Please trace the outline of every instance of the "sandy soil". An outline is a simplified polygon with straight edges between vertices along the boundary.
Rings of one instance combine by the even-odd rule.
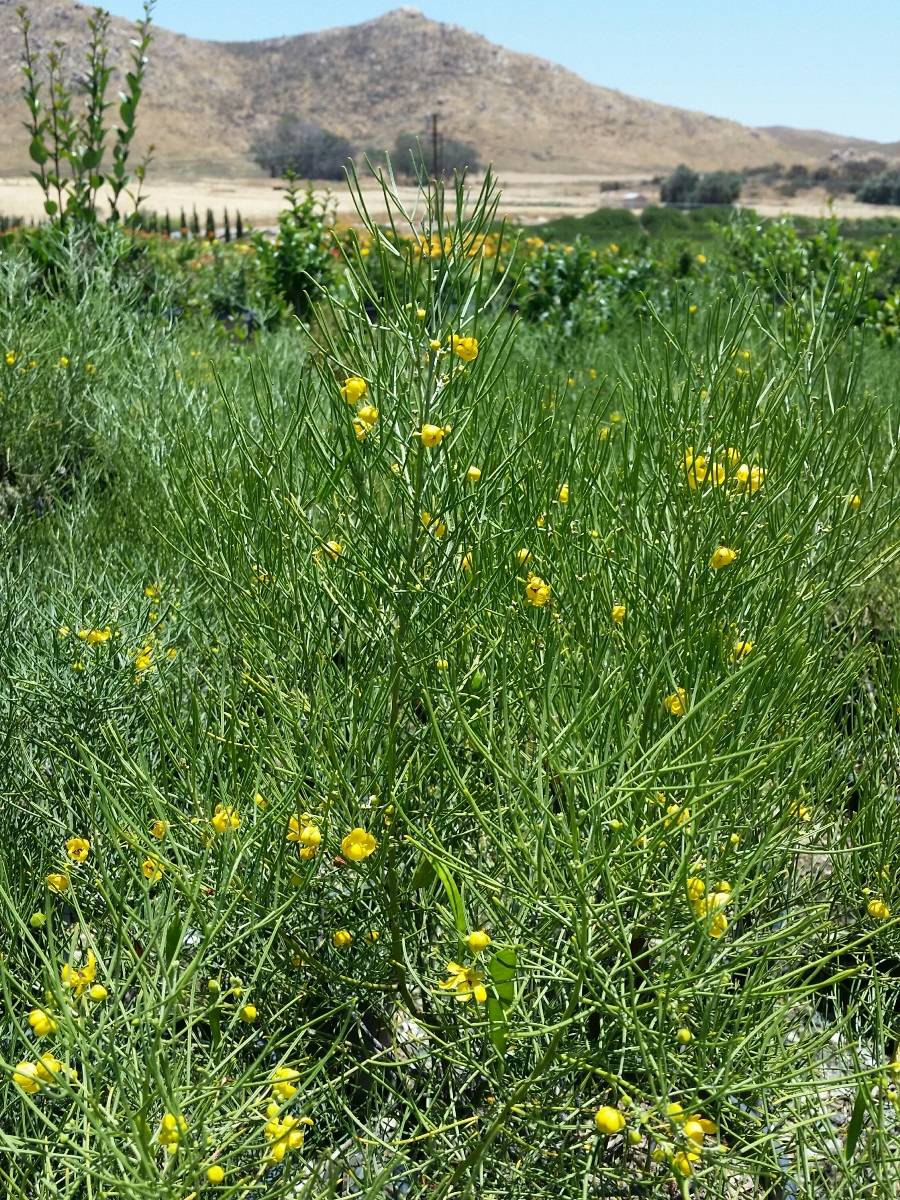
[[[617,176],[507,173],[502,178],[503,193],[501,212],[524,224],[563,215],[582,215],[604,205],[620,207],[629,193],[638,193],[628,204],[638,209],[658,200],[658,190],[647,180]],[[220,222],[223,208],[228,207],[232,220],[239,209],[245,222],[263,227],[273,225],[284,202],[283,184],[265,178],[225,179],[218,178],[176,179],[150,179],[146,206],[161,212],[168,210],[176,223],[182,206],[189,215],[195,204],[203,220],[206,208],[211,206]],[[36,183],[28,177],[1,177],[0,182],[0,214],[38,220],[42,215],[42,195]],[[797,214],[817,217],[829,214],[828,199],[822,192],[810,191],[791,198],[764,195],[747,200],[761,215]],[[834,201],[834,211],[840,217],[871,217],[889,215],[900,217],[900,207],[866,205],[853,200]],[[346,186],[336,183],[320,188],[331,193],[340,219],[351,220],[355,214]],[[378,188],[365,187],[363,194],[376,219],[384,214],[384,200]],[[400,188],[400,196],[409,206],[415,204],[415,189]],[[620,190],[608,190],[610,182],[620,182]]]

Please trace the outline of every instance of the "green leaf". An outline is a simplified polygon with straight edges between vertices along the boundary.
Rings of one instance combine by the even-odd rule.
[[[183,929],[182,922],[179,917],[175,916],[170,922],[166,931],[165,946],[165,961],[168,966],[172,965],[176,959],[181,946]]]
[[[866,1088],[864,1083],[860,1083],[848,1125],[845,1143],[845,1155],[848,1160],[852,1157],[861,1133],[866,1109]]]
[[[487,1013],[489,1024],[490,1041],[502,1060],[507,1048],[508,1040],[508,1026],[504,1006],[496,997],[489,996],[487,1003]]]
[[[446,866],[440,863],[434,863],[434,869],[444,889],[453,915],[455,926],[461,938],[465,937],[468,931],[463,901],[460,891]]]
[[[86,151],[82,157],[82,164],[86,170],[91,170],[100,163],[102,156],[102,150],[96,147],[95,149]]]
[[[412,890],[418,890],[428,886],[435,880],[436,876],[434,865],[428,857],[424,855],[413,876],[411,883]]]
[[[504,1006],[512,1003],[515,997],[515,979],[517,972],[517,957],[514,949],[509,947],[497,950],[488,964],[488,972],[493,983],[499,1002]]]
[[[49,156],[43,141],[40,137],[36,137],[32,139],[29,148],[29,153],[32,160],[42,166],[47,160]]]
[[[89,180],[91,188],[98,189],[102,186],[104,180],[103,175],[99,174],[92,174]]]
[[[52,200],[46,199],[43,206],[46,213],[51,217],[55,215],[58,209],[58,203]]]

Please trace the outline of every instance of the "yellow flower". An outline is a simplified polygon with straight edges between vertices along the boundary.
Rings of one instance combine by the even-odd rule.
[[[342,854],[348,859],[354,862],[362,861],[371,855],[377,847],[377,841],[373,835],[360,827],[355,827],[342,839],[341,846]]]
[[[700,878],[696,876],[688,877],[686,884],[686,889],[689,901],[693,904],[701,900],[705,896],[706,888],[704,881]]]
[[[735,487],[740,491],[746,491],[753,495],[760,489],[765,479],[766,471],[759,466],[742,463],[737,467],[735,475]]]
[[[270,1078],[270,1085],[274,1094],[281,1100],[286,1102],[294,1097],[298,1090],[296,1083],[300,1078],[299,1071],[286,1066],[280,1066],[274,1070]]]
[[[68,367],[70,363],[69,357],[65,355],[61,355],[58,360],[58,366],[64,369]]]
[[[35,1008],[29,1013],[28,1022],[36,1037],[41,1037],[48,1036],[55,1032],[57,1028],[57,1023],[47,1011],[39,1008]]]
[[[238,828],[240,824],[240,817],[237,811],[233,806],[218,804],[216,806],[214,814],[210,822],[217,833],[223,834],[227,832]]]
[[[451,973],[447,979],[439,982],[439,988],[456,992],[454,999],[459,1002],[467,1002],[473,998],[479,1003],[486,1003],[487,994],[482,975],[472,966],[466,966],[450,961],[447,965],[447,970]]]
[[[707,473],[707,460],[703,455],[694,456],[693,447],[688,447],[684,453],[683,466],[686,473],[688,486],[691,490],[695,490],[705,481]]]
[[[155,819],[151,824],[149,830],[151,836],[158,840],[164,839],[169,827],[168,822],[162,819]]]
[[[698,310],[698,305],[695,303],[693,303],[688,306],[688,313],[693,316]]]
[[[58,894],[63,894],[69,889],[70,883],[68,876],[63,873],[57,872],[46,875],[46,884],[49,890]]]
[[[715,570],[724,568],[732,564],[737,558],[740,552],[723,545],[719,545],[716,549],[710,559],[710,567]]]
[[[304,823],[301,827],[300,820],[297,816],[291,816],[286,837],[288,841],[298,843],[302,847],[313,852],[306,857],[312,857],[322,841],[322,836],[320,828],[312,822]]]
[[[356,440],[361,441],[365,440],[370,431],[370,427],[357,417],[354,417],[352,424]]]
[[[565,504],[569,503],[570,491],[568,483],[564,483],[560,485],[557,496],[559,503]]]
[[[854,494],[847,497],[847,503],[850,508],[856,510],[861,506],[862,500],[860,494]]]
[[[89,988],[88,993],[89,998],[96,1003],[100,1003],[108,998],[108,990],[101,984],[94,984]]]
[[[707,259],[705,255],[701,253],[697,253],[696,260],[699,265],[706,265]]]
[[[277,1106],[274,1106],[276,1111],[267,1110],[268,1120],[264,1127],[264,1135],[269,1144],[269,1158],[276,1163],[281,1163],[288,1152],[300,1149],[304,1143],[305,1131],[299,1126],[313,1124],[309,1117],[298,1118],[289,1113],[279,1116]]]
[[[80,998],[94,982],[96,977],[96,958],[92,951],[88,950],[86,956],[84,966],[77,968],[67,963],[62,966],[60,973],[62,983],[72,989],[73,994],[76,998]]]
[[[357,376],[346,378],[344,384],[340,389],[340,393],[347,403],[353,405],[357,403],[365,397],[367,393],[367,385],[366,381]]]
[[[434,352],[440,351],[441,347],[441,342],[437,339],[431,339],[429,342],[429,349]]]
[[[72,1080],[77,1079],[77,1073],[50,1053],[44,1053],[35,1064],[38,1079],[42,1083],[58,1083],[61,1076],[66,1075]]]
[[[324,545],[325,552],[332,561],[336,561],[343,553],[344,548],[341,542],[336,540],[329,540]]]
[[[258,1015],[258,1011],[255,1005],[248,1003],[241,1007],[239,1014],[240,1020],[245,1023],[250,1024],[255,1022]]]
[[[158,1144],[170,1150],[174,1150],[178,1148],[181,1136],[187,1129],[187,1123],[185,1117],[167,1112],[163,1115],[157,1135]]]
[[[670,715],[679,717],[686,714],[688,702],[688,695],[684,688],[678,687],[675,692],[667,695],[664,700],[664,706]]]
[[[478,483],[482,476],[482,471],[480,467],[473,465],[467,469],[466,475],[467,481],[473,484]]]
[[[437,658],[436,661],[436,668],[441,671],[446,671],[449,667],[449,660],[445,658]]]
[[[673,1155],[672,1162],[673,1167],[678,1174],[687,1177],[692,1175],[693,1168],[692,1163],[699,1160],[699,1156],[696,1152],[680,1150]]]
[[[102,629],[82,629],[78,631],[77,637],[91,646],[102,644],[110,640],[111,634],[111,630],[108,626]]]
[[[207,1181],[213,1186],[219,1185],[225,1180],[225,1173],[223,1168],[217,1164],[213,1164],[207,1168],[206,1175]]]
[[[26,1061],[17,1062],[12,1074],[12,1082],[23,1091],[29,1094],[34,1094],[40,1091],[40,1080],[37,1066],[34,1062]],[[9,354],[6,359],[9,361]]]
[[[90,843],[87,839],[80,837],[72,837],[67,840],[65,844],[67,855],[71,861],[78,863],[83,863],[87,860],[90,850]]]
[[[702,1144],[704,1136],[715,1136],[718,1130],[715,1123],[701,1116],[687,1118],[683,1126],[683,1131],[686,1137],[698,1144]]]
[[[485,950],[491,943],[491,938],[489,934],[483,930],[476,930],[471,932],[467,935],[466,942],[469,949],[472,953],[479,953]]]
[[[447,530],[447,525],[438,517],[433,517],[430,512],[424,511],[421,515],[421,521],[424,527],[430,531],[438,539],[445,537]]]
[[[725,482],[726,476],[726,470],[724,466],[717,462],[713,462],[711,469],[709,478],[713,487],[721,486]]]
[[[869,917],[875,920],[882,921],[886,920],[891,916],[891,911],[888,905],[881,899],[873,898],[868,902],[866,911]]]
[[[416,310],[416,316],[419,321],[424,320],[427,314],[425,309],[419,306]]]
[[[626,605],[619,603],[617,603],[612,606],[611,613],[611,618],[614,624],[621,625],[624,621],[626,613]]]
[[[13,366],[17,359],[17,352],[14,350],[8,350],[5,355],[5,361],[8,366]]]
[[[531,553],[529,549],[523,547],[516,551],[516,559],[519,564],[522,565],[529,559]]]
[[[471,572],[473,565],[473,559],[471,551],[467,551],[460,557],[460,566],[463,571],[467,572]]]
[[[623,1113],[616,1107],[605,1105],[597,1110],[594,1117],[595,1125],[598,1131],[608,1137],[613,1136],[621,1131],[626,1126],[626,1119]]]
[[[666,829],[673,827],[682,827],[690,821],[691,816],[690,809],[677,804],[669,804],[666,809],[667,815],[663,823]]]
[[[159,861],[151,856],[144,860],[141,865],[141,871],[147,881],[151,884],[158,882],[162,878],[163,872],[162,866]]]
[[[427,423],[422,425],[418,435],[423,445],[428,448],[432,448],[439,445],[445,435],[445,429],[442,427]]]
[[[680,1027],[676,1033],[676,1040],[682,1045],[688,1045],[693,1039],[693,1035],[690,1029],[686,1027]]]
[[[453,353],[466,362],[473,361],[478,355],[479,351],[478,340],[474,337],[465,337],[455,334],[451,335],[451,346]]]
[[[541,607],[547,604],[550,599],[551,591],[551,586],[540,577],[530,573],[525,588],[525,596],[528,603],[536,607]]]
[[[376,424],[379,418],[379,410],[370,404],[366,404],[359,409],[356,415],[357,420],[370,429]]]
[[[159,585],[155,583],[145,586],[144,591],[144,596],[154,602],[158,602],[161,598],[161,590]]]
[[[332,935],[332,944],[337,949],[344,949],[349,947],[353,941],[353,934],[349,931],[345,929],[338,929]]]

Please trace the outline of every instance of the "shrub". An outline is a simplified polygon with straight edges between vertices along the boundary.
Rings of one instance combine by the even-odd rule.
[[[331,252],[331,240],[326,218],[325,204],[314,196],[311,187],[302,196],[291,177],[287,191],[288,208],[279,215],[277,237],[272,241],[259,231],[252,236],[259,259],[261,271],[273,294],[289,305],[298,316],[307,315],[320,284],[330,275],[334,259]]]
[[[274,129],[256,140],[251,149],[253,159],[273,177],[286,176],[290,173],[305,179],[340,179],[344,168],[353,151],[351,144],[346,138],[312,123],[301,120],[295,115],[284,114],[280,117]]]
[[[660,191],[662,203],[677,205],[707,204],[726,205],[733,203],[740,195],[742,178],[733,172],[716,171],[701,175],[682,164],[662,184]]]
[[[856,194],[858,199],[864,203],[900,205],[900,169],[889,171],[884,171],[869,178],[861,184]]]
[[[125,91],[119,91],[118,122],[113,131],[105,118],[110,105],[105,96],[113,71],[109,61],[109,14],[98,8],[88,20],[87,64],[73,89],[65,80],[65,47],[57,42],[43,60],[32,44],[30,20],[25,5],[18,7],[23,47],[23,93],[29,113],[26,125],[30,138],[29,153],[37,168],[32,174],[44,191],[44,210],[52,220],[96,220],[102,187],[109,186],[112,221],[119,220],[122,194],[132,198],[135,212],[140,208],[141,191],[152,148],[132,172],[139,185],[133,195],[127,191],[131,178],[128,167],[152,36],[150,32],[152,3],[147,0],[132,43],[128,67],[123,71]],[[107,139],[112,139],[112,163],[108,171],[104,166]]]

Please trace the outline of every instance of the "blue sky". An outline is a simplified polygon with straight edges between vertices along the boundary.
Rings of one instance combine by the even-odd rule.
[[[561,63],[591,81],[642,97],[728,117],[753,125],[784,124],[888,141],[900,141],[900,0],[755,0],[749,4],[730,0],[420,0],[416,6],[433,18],[464,26],[514,50],[537,54]],[[333,5],[261,0],[157,0],[156,23],[192,36],[225,40],[274,37],[367,20],[396,6],[388,0],[345,0]],[[118,15],[132,17],[140,13],[141,0],[110,0],[108,7]],[[360,83],[360,103],[365,104],[364,81]]]

